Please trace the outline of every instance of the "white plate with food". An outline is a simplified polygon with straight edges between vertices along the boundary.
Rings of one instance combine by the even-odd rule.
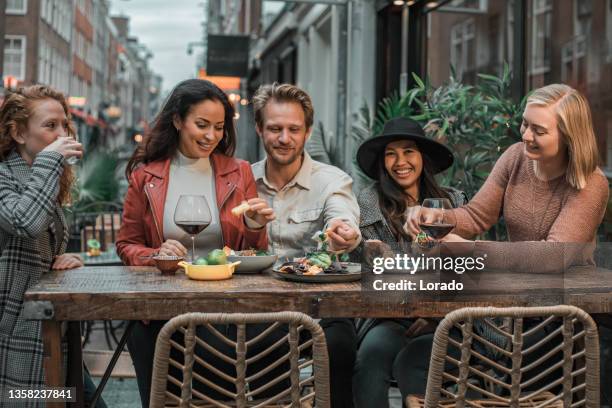
[[[235,274],[256,274],[271,268],[277,260],[279,256],[269,254],[263,250],[248,249],[240,251],[229,250],[227,258],[229,262],[235,262],[240,261],[241,263],[237,266]]]

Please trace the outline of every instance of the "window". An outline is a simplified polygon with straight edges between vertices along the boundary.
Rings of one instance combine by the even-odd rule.
[[[532,0],[532,7],[533,16],[532,21],[532,43],[531,72],[532,74],[550,71],[551,43],[551,31],[552,9],[552,0]]]
[[[506,8],[506,30],[505,39],[506,45],[505,49],[507,53],[507,61],[510,66],[512,66],[514,53],[514,12],[515,0],[508,0]]]
[[[18,14],[23,15],[27,13],[27,0],[7,0],[6,5],[6,9],[5,9],[7,14]]]
[[[592,9],[593,5],[591,0],[574,0],[574,34],[578,36],[579,35],[585,35],[591,31]]]
[[[47,42],[43,39],[41,39],[39,45],[39,57],[38,70],[39,68],[38,77],[38,82],[45,84],[49,84],[49,59],[47,53],[49,49]]]
[[[455,69],[458,79],[461,80],[465,74],[473,71],[476,67],[475,36],[475,27],[473,19],[470,19],[454,25],[451,29],[451,64]]]
[[[25,80],[26,46],[26,36],[20,36],[6,35],[4,42],[4,76],[13,76],[21,81]]]
[[[40,4],[40,8],[41,18],[43,21],[47,21],[47,5],[49,1],[50,0],[41,0]]]

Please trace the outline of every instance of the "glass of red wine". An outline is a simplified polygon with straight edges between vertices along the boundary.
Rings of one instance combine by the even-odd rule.
[[[445,198],[432,198],[423,200],[419,215],[419,228],[436,242],[443,238],[455,228],[456,224],[456,219],[450,200]]]
[[[205,196],[199,195],[181,195],[178,200],[174,215],[174,221],[177,226],[191,236],[192,244],[191,259],[193,264],[195,260],[194,256],[195,250],[195,236],[208,227],[211,222],[211,214],[209,206]]]

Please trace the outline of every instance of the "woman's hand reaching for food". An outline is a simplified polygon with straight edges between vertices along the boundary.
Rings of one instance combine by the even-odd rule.
[[[254,221],[258,224],[264,226],[269,222],[275,219],[275,214],[273,209],[269,207],[268,202],[261,198],[257,197],[256,198],[252,198],[246,201],[249,207],[249,209],[244,213],[246,217]]]

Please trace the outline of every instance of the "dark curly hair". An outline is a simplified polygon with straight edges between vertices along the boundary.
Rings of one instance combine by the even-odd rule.
[[[129,161],[126,170],[127,179],[140,163],[146,164],[156,161],[167,159],[175,155],[179,145],[179,133],[173,124],[176,117],[184,120],[193,106],[203,101],[212,100],[220,102],[224,107],[225,112],[224,121],[224,136],[214,150],[228,156],[233,156],[236,144],[236,134],[233,121],[235,112],[234,108],[227,96],[221,89],[210,81],[198,79],[190,79],[182,82],[177,85],[166,100],[163,107],[156,117],[150,132],[146,135],[143,145],[136,149]]]

